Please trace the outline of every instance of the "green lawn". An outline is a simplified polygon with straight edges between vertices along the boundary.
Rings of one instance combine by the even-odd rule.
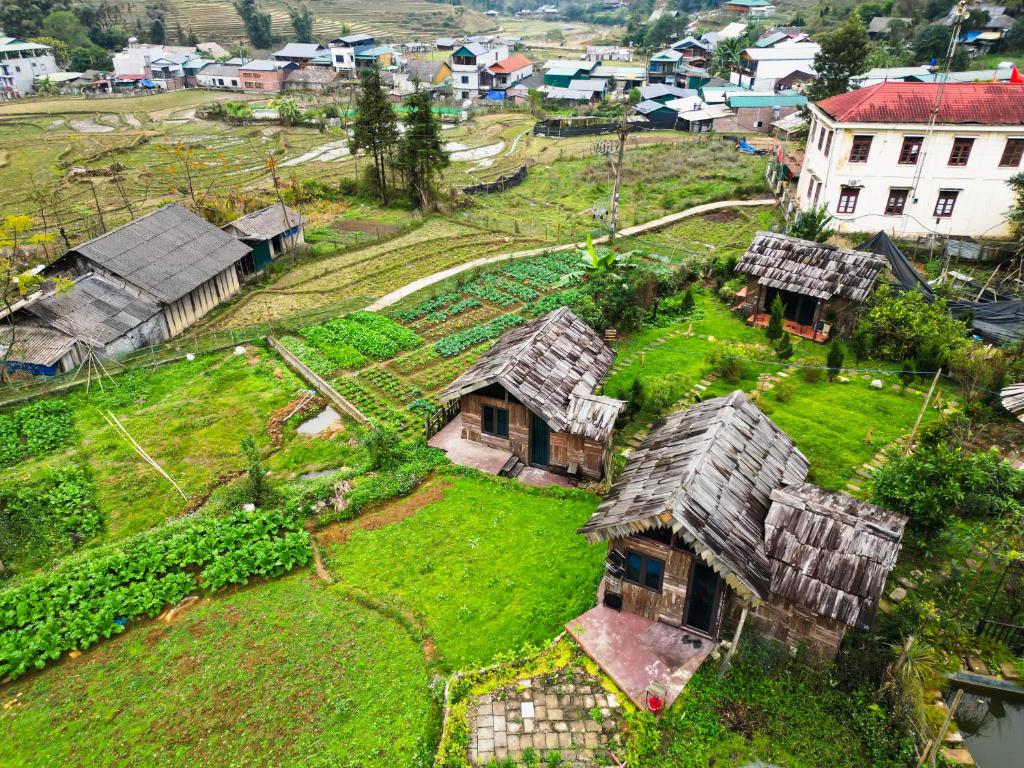
[[[97,646],[79,659],[69,661],[3,689],[0,698],[18,705],[0,709],[0,766],[15,768],[63,766],[270,766],[370,768],[414,764],[415,757],[428,755],[437,724],[436,707],[429,689],[430,674],[420,646],[398,623],[349,600],[343,593],[321,586],[304,570],[278,580],[256,585],[197,607],[172,624],[153,621]]]
[[[540,643],[552,639],[567,621],[592,606],[605,548],[591,545],[575,532],[596,509],[596,496],[561,500],[514,485],[473,478],[440,478],[444,494],[401,522],[371,531],[355,531],[347,543],[330,549],[329,564],[341,584],[362,590],[414,614],[436,641],[439,658],[448,669],[483,665],[498,654],[517,650],[525,643]],[[418,498],[433,499],[437,492],[424,488],[398,505],[419,503]]]
[[[758,405],[790,435],[811,462],[810,479],[826,488],[841,490],[860,467],[882,448],[909,432],[922,404],[923,395],[910,391],[900,395],[897,377],[892,373],[848,374],[849,383],[820,381],[809,384],[798,369],[787,383],[767,393]],[[667,391],[669,403],[679,399],[712,370],[706,356],[723,345],[745,360],[741,379],[733,383],[719,378],[703,393],[705,398],[727,394],[736,389],[754,392],[761,373],[775,374],[783,368],[768,345],[764,331],[747,326],[716,298],[705,295],[697,296],[698,315],[694,320],[657,328],[647,328],[617,344],[617,371],[606,380],[605,392],[628,400],[635,379],[654,392]],[[811,366],[823,366],[826,347],[804,340],[796,340],[793,364]],[[616,435],[620,443],[661,415],[659,405],[643,407]],[[864,360],[858,368],[890,370],[894,365]],[[883,390],[872,389],[868,382],[877,376],[886,384]],[[692,327],[694,336],[670,336],[673,332]],[[937,412],[929,410],[926,419],[934,418]],[[848,358],[845,365],[854,367],[854,361]]]

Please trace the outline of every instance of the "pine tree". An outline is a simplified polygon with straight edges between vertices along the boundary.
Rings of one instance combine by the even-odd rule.
[[[364,149],[373,159],[372,178],[383,201],[388,202],[387,170],[398,140],[397,120],[384,88],[379,68],[375,67],[363,74],[356,102],[357,114],[352,126],[352,136],[349,142],[349,149],[353,153]]]
[[[234,0],[234,7],[236,11],[243,20],[247,36],[254,47],[258,49],[269,49],[273,43],[273,37],[271,31],[271,15],[260,10],[257,0]]]
[[[768,339],[773,342],[779,339],[785,335],[784,328],[784,305],[779,294],[776,294],[771,304],[770,309],[771,314],[767,328],[766,333]]]
[[[826,363],[829,381],[832,381],[840,372],[844,361],[845,351],[842,344],[837,337],[833,337],[829,345]]]
[[[314,42],[314,30],[313,32],[314,19],[313,15],[307,6],[293,7],[287,4],[287,7],[291,22],[296,35],[296,40],[301,43],[310,43]]]
[[[792,357],[795,351],[793,347],[791,339],[788,333],[783,332],[782,336],[778,341],[775,346],[776,355],[780,361],[785,361]]]
[[[436,179],[440,171],[449,165],[449,156],[445,149],[439,121],[432,111],[430,94],[418,88],[406,101],[405,131],[398,145],[398,166],[402,172],[409,195],[413,202],[425,210],[430,209]]]
[[[821,48],[814,61],[817,76],[808,93],[810,99],[815,101],[849,91],[850,78],[862,74],[867,68],[867,61],[870,50],[870,41],[863,23],[857,13],[850,13],[846,20],[832,32],[823,36],[820,42]]]

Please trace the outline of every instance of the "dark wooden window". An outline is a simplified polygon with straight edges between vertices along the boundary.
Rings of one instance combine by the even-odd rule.
[[[855,212],[860,189],[859,188],[842,186],[836,213],[843,214],[851,214]]]
[[[849,158],[849,162],[854,163],[860,163],[867,162],[869,155],[873,137],[869,135],[854,135],[853,142]]]
[[[899,215],[903,214],[908,197],[909,190],[905,189],[890,189],[885,208],[885,215]]]
[[[899,164],[908,164],[913,165],[917,163],[923,141],[923,137],[917,136],[909,136],[904,138],[899,157]]]
[[[954,190],[944,190],[939,192],[938,197],[934,211],[935,218],[951,217],[959,192]]]
[[[655,591],[661,592],[665,564],[663,560],[634,552],[628,552],[626,560],[626,569],[625,580]]]
[[[673,535],[673,531],[669,528],[662,527],[645,530],[640,534],[642,537],[665,545],[671,545]]]
[[[824,125],[819,126],[819,132],[818,137],[817,146],[819,150],[823,150],[823,144],[826,132]]]
[[[508,426],[508,410],[487,405],[483,405],[481,416],[481,428],[484,433],[495,436],[507,438],[509,433]]]
[[[824,154],[827,158],[829,155],[831,146],[834,132],[830,130],[827,135],[824,150]]]
[[[1024,138],[1009,138],[1007,141],[999,163],[999,167],[1018,167],[1024,155]]]
[[[958,138],[954,139],[953,146],[948,161],[948,165],[953,166],[966,166],[974,143],[974,138]]]

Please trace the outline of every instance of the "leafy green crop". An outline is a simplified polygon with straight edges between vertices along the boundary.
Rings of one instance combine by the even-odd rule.
[[[164,607],[201,588],[216,590],[232,583],[245,584],[253,575],[274,576],[307,562],[310,556],[309,537],[297,516],[273,510],[249,512],[235,511],[223,516],[199,516],[182,519],[104,548],[86,551],[63,561],[56,570],[31,576],[0,590],[0,678],[20,676],[33,667],[40,668],[66,651],[86,648],[101,639],[123,631],[127,620],[142,616],[156,616]]]
[[[514,314],[500,316],[489,322],[477,325],[463,331],[451,335],[435,343],[434,347],[440,355],[451,357],[480,342],[500,336],[507,329],[525,322],[524,318]]]
[[[68,405],[62,400],[41,400],[16,410],[8,416],[0,416],[0,468],[12,466],[25,460],[31,455],[45,455],[72,444],[76,437],[72,412]]]
[[[341,368],[357,368],[364,364],[366,359],[383,360],[420,346],[423,342],[422,338],[410,330],[383,316],[365,312],[359,312],[352,315],[301,329],[300,334],[307,342],[317,348],[330,360]]]

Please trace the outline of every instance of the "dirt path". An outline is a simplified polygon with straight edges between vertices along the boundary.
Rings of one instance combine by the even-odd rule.
[[[466,271],[498,262],[531,257],[549,253],[562,252],[584,247],[585,243],[581,241],[557,246],[551,246],[494,255],[482,258],[449,268],[414,281],[380,298],[363,309],[367,311],[379,311],[395,304],[412,294]],[[686,218],[722,209],[738,207],[758,207],[772,205],[776,203],[774,198],[751,200],[730,200],[700,205],[641,224],[619,230],[619,236],[625,237],[641,234],[668,226]],[[592,239],[595,244],[608,242],[608,235]]]

